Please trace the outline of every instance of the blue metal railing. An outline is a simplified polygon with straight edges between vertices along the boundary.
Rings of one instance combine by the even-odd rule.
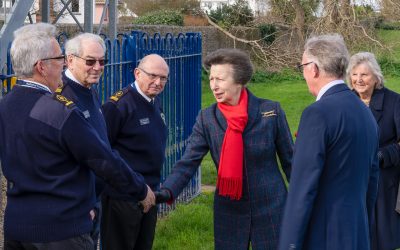
[[[170,67],[169,79],[161,96],[163,109],[166,116],[166,122],[168,127],[167,148],[165,154],[166,158],[162,173],[162,182],[170,172],[175,162],[180,159],[184,151],[198,112],[201,107],[201,42],[202,38],[200,33],[188,33],[175,36],[169,33],[164,36],[157,33],[152,36],[141,31],[133,31],[128,34],[119,34],[116,39],[112,41],[105,37],[107,52],[106,57],[110,63],[105,66],[103,75],[97,87],[100,99],[103,103],[116,91],[126,86],[134,81],[133,70],[144,56],[154,53],[158,54],[164,58]],[[177,202],[187,202],[200,193],[201,187],[200,168],[178,199]],[[0,75],[0,79],[5,81],[1,88],[2,96],[11,90],[12,84],[12,67],[10,57],[7,58],[7,75]],[[164,215],[174,207],[163,204],[159,208],[159,214]],[[57,39],[63,47],[66,36],[63,32]]]

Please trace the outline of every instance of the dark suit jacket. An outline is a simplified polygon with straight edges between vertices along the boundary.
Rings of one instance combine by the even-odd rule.
[[[372,210],[376,199],[378,175],[378,161],[377,157],[378,143],[378,128],[370,111],[349,89],[344,83],[332,87],[317,101],[305,109],[301,118],[293,159],[293,168],[281,231],[280,250],[297,249],[314,250],[366,250],[370,249],[368,217]]]
[[[400,216],[395,210],[396,200],[400,178],[400,147],[398,143],[400,140],[400,95],[385,88],[379,90],[375,90],[371,98],[370,108],[379,126],[380,136],[379,144],[383,157],[383,162],[380,173],[378,195],[373,222],[372,245],[372,249],[377,250],[390,250],[400,248]]]
[[[247,249],[250,240],[253,249],[277,249],[281,219],[287,192],[283,179],[279,170],[276,156],[278,155],[283,169],[286,175],[290,174],[293,145],[292,139],[285,115],[277,102],[260,99],[249,93],[248,111],[248,122],[243,134],[244,142],[244,170],[243,195],[240,200],[231,200],[225,197],[219,196],[217,189],[214,201],[214,223],[215,249]],[[213,161],[218,169],[220,155],[220,151],[227,126],[227,122],[215,104],[199,113],[186,149],[181,159],[176,163],[172,172],[167,178],[163,185],[170,190],[175,198],[179,195],[199,166],[203,157],[210,150]]]

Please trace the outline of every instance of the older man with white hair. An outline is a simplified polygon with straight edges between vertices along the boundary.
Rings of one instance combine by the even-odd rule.
[[[127,165],[100,137],[96,131],[87,121],[71,100],[55,92],[61,81],[61,76],[65,58],[55,38],[56,26],[43,23],[24,26],[14,32],[15,38],[11,47],[11,56],[14,70],[18,80],[12,91],[0,101],[0,156],[3,173],[7,181],[7,203],[4,219],[4,249],[79,250],[93,249],[93,242],[89,234],[92,229],[93,222],[90,213],[95,204],[94,173],[121,192],[141,201],[146,210],[155,203],[153,194],[145,184],[142,176],[135,173]]]

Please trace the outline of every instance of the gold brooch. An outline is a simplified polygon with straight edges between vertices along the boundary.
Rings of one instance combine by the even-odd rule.
[[[261,112],[263,118],[264,117],[276,116],[275,110],[271,110],[273,111]]]

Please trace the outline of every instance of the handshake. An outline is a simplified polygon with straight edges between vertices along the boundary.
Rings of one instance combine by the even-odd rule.
[[[170,200],[172,197],[169,190],[162,188],[160,190],[156,191],[153,192],[150,187],[147,186],[148,190],[147,195],[145,199],[139,202],[139,206],[142,207],[143,212],[146,213],[150,210],[151,207],[157,204],[164,203]]]

